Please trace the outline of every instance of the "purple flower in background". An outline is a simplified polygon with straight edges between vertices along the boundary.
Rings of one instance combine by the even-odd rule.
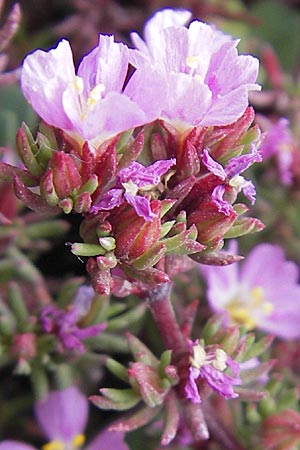
[[[258,244],[249,254],[241,265],[237,263],[225,267],[205,266],[201,265],[201,272],[207,282],[207,296],[210,306],[215,312],[224,314],[225,321],[243,325],[248,329],[258,328],[264,331],[286,339],[294,339],[300,337],[300,296],[299,269],[294,262],[285,260],[283,251],[280,247],[269,244]],[[231,253],[237,253],[237,243],[233,241],[230,248]]]
[[[200,403],[201,399],[196,381],[199,377],[206,381],[213,390],[226,399],[239,397],[233,390],[233,385],[241,385],[241,380],[239,376],[240,369],[238,363],[234,361],[227,355],[225,351],[220,348],[212,346],[205,348],[199,344],[198,340],[194,341],[189,341],[190,350],[192,354],[190,359],[189,376],[188,380],[185,386],[185,390],[186,398],[190,399],[193,403]],[[231,369],[233,376],[223,373],[227,368]]]
[[[89,212],[95,213],[101,210],[110,210],[121,205],[123,199],[135,209],[136,213],[147,221],[152,221],[156,216],[151,209],[150,200],[147,196],[138,195],[138,193],[146,194],[161,182],[161,176],[165,174],[176,162],[174,158],[167,160],[160,160],[155,162],[149,166],[145,167],[137,162],[131,163],[129,167],[121,170],[118,175],[117,182],[117,187],[109,190],[106,194],[103,195],[100,201],[93,205]]]
[[[80,352],[84,352],[84,346],[81,341],[89,337],[95,336],[105,329],[107,323],[104,323],[93,325],[83,328],[78,327],[77,323],[88,313],[91,301],[95,294],[93,289],[87,286],[83,286],[78,289],[77,294],[72,305],[68,310],[60,309],[55,306],[49,305],[42,309],[40,315],[40,322],[43,330],[47,333],[55,334],[59,340],[63,349],[68,350],[76,350]]]
[[[35,413],[38,423],[43,431],[45,436],[50,442],[43,447],[44,450],[64,449],[73,450],[79,450],[85,442],[85,437],[83,433],[87,423],[88,415],[88,402],[85,396],[75,387],[70,387],[63,390],[50,392],[44,400],[38,401],[35,405]],[[115,433],[104,430],[97,435],[91,443],[84,450],[99,450],[102,448],[108,450],[128,450],[128,446],[124,442],[124,433]],[[9,440],[5,440],[0,443],[0,450],[37,450],[32,446],[21,442]]]
[[[231,158],[225,168],[211,157],[206,149],[203,150],[203,155],[202,160],[207,169],[224,183],[219,185],[214,188],[212,195],[213,200],[217,203],[219,210],[229,216],[232,208],[229,203],[223,200],[223,197],[226,191],[226,184],[235,190],[237,195],[241,190],[252,205],[254,204],[256,191],[254,185],[251,180],[247,180],[239,174],[244,171],[254,163],[262,161],[262,157],[253,144],[251,153]]]
[[[264,138],[260,147],[260,151],[265,159],[275,156],[278,163],[279,173],[282,184],[286,185],[290,185],[292,181],[292,174],[293,154],[295,146],[294,141],[289,122],[286,118],[281,118],[267,130],[263,136]]]
[[[152,69],[153,82],[157,84],[156,78],[165,86],[165,96],[161,99],[162,103],[161,117],[166,120],[171,121],[180,128],[202,125],[225,125],[235,122],[243,113],[248,105],[248,91],[261,89],[256,83],[258,71],[258,60],[251,55],[239,55],[236,48],[238,41],[207,24],[196,20],[192,22],[188,28],[183,25],[190,17],[190,12],[183,10],[174,11],[167,9],[155,14],[147,23],[144,30],[145,42],[136,33],[132,33],[132,40],[137,48],[130,51],[130,61],[134,67],[145,72],[147,67]]]
[[[157,117],[154,100],[144,112],[138,104],[131,100],[123,89],[128,67],[128,49],[126,45],[114,42],[113,36],[99,35],[99,45],[83,58],[76,74],[70,45],[67,40],[63,40],[58,43],[57,47],[49,51],[37,50],[25,58],[21,75],[21,86],[24,95],[41,118],[50,125],[63,129],[73,136],[86,140],[91,140],[97,144],[106,139],[121,132],[150,121]],[[139,88],[139,80],[136,86],[134,75],[130,82],[132,92]]]

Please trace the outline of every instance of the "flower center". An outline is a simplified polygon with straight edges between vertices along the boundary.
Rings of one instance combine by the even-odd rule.
[[[81,111],[81,118],[83,121],[86,117],[89,111],[91,111],[94,109],[98,102],[102,98],[106,88],[104,84],[102,83],[97,84],[95,87],[88,92],[88,96],[89,97],[85,98],[84,93],[84,79],[79,76],[75,76],[74,82],[71,83],[71,87],[75,90],[78,95],[79,106]]]
[[[42,450],[78,450],[84,444],[85,440],[85,436],[82,434],[78,434],[72,439],[71,443],[67,444],[59,440],[53,440],[44,445],[43,444]]]
[[[200,59],[200,57],[201,56],[197,55],[186,56],[186,64],[190,71],[189,75],[191,76],[195,76],[195,77],[199,82],[203,84],[204,81],[201,75],[195,73],[198,67]]]
[[[219,348],[218,347],[215,351],[207,352],[205,350],[200,344],[193,346],[193,355],[190,359],[192,366],[199,369],[205,365],[212,365],[216,370],[224,371],[227,367],[226,360],[227,362],[227,355],[225,351]]]
[[[226,308],[230,315],[232,321],[245,326],[249,330],[253,329],[257,324],[258,320],[262,315],[267,316],[271,314],[273,310],[273,306],[272,303],[266,300],[264,294],[263,288],[260,286],[255,286],[252,290],[247,298],[243,300],[236,298],[231,301],[227,303]]]

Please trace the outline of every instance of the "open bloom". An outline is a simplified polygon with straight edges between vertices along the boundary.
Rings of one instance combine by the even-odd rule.
[[[222,182],[216,186],[212,193],[212,197],[218,206],[219,210],[223,212],[225,215],[229,215],[231,211],[231,205],[227,202],[223,200],[223,197],[226,192],[226,188],[236,192],[237,195],[241,190],[252,205],[254,204],[256,191],[254,185],[251,180],[246,180],[243,176],[239,175],[255,162],[259,162],[263,159],[254,144],[250,153],[231,158],[225,168],[211,157],[206,149],[203,150],[203,156],[202,160],[207,169],[218,178]]]
[[[84,351],[84,346],[81,341],[89,337],[97,336],[106,326],[106,323],[95,324],[84,328],[81,328],[77,325],[81,318],[85,316],[89,310],[91,301],[95,293],[91,287],[85,286],[81,286],[78,290],[77,294],[72,305],[69,310],[60,309],[55,306],[49,305],[42,309],[40,315],[40,322],[43,329],[46,333],[50,333],[56,335],[63,349],[72,350]]]
[[[130,98],[123,89],[124,83],[128,68],[128,49],[126,45],[114,42],[113,36],[99,35],[99,45],[82,59],[76,75],[73,61],[71,48],[68,40],[63,40],[58,43],[57,47],[47,52],[38,49],[24,59],[21,77],[21,86],[24,95],[41,118],[50,125],[63,129],[73,136],[86,140],[90,140],[97,144],[107,138],[134,127],[143,124],[156,118],[155,105],[155,100],[148,104],[147,113],[142,110],[139,105]],[[136,85],[134,75],[130,81],[132,93],[140,87]]]
[[[121,205],[123,199],[134,208],[136,213],[147,221],[152,221],[156,215],[151,209],[150,200],[147,196],[147,192],[150,191],[160,183],[161,176],[165,174],[175,163],[175,159],[157,161],[149,166],[146,167],[136,162],[131,163],[129,167],[121,170],[118,175],[116,188],[111,189],[103,196],[99,202],[94,205],[89,211],[93,213],[102,210],[110,210]],[[145,195],[138,195],[142,193]]]
[[[293,339],[300,336],[299,322],[300,318],[300,299],[299,270],[295,263],[285,260],[283,251],[280,247],[269,244],[258,244],[249,254],[241,266],[237,263],[225,267],[201,266],[201,271],[208,283],[207,298],[213,310],[219,313],[223,313],[226,321],[230,321],[245,326],[249,329],[258,328],[266,332],[288,339]],[[236,245],[234,241],[230,252],[237,253]]]
[[[80,450],[85,441],[85,437],[83,433],[87,423],[88,415],[88,402],[85,396],[75,387],[70,387],[63,390],[50,392],[46,398],[40,401],[35,404],[35,414],[38,422],[46,438],[50,441],[42,447],[42,450]],[[89,445],[84,449],[89,450],[98,450],[102,448],[109,450],[127,450],[128,448],[124,441],[124,433],[112,433],[104,431],[99,433]],[[9,440],[5,440],[0,443],[0,450],[36,450],[35,447],[22,442]]]
[[[295,145],[289,122],[286,118],[281,118],[268,129],[263,136],[264,138],[261,145],[260,150],[264,158],[267,159],[274,156],[276,158],[278,165],[280,179],[283,185],[290,185],[293,177],[292,168],[294,160],[294,154],[296,151]]]
[[[171,121],[180,128],[202,125],[226,125],[234,122],[242,115],[248,104],[248,91],[260,89],[256,82],[258,71],[258,60],[250,55],[239,55],[236,48],[238,41],[207,24],[197,20],[193,21],[188,28],[183,25],[190,17],[189,12],[184,10],[175,11],[166,9],[155,14],[147,23],[144,30],[145,42],[136,33],[132,33],[132,40],[136,47],[130,54],[130,62],[137,68],[148,67],[152,69],[153,79],[158,77],[165,88],[165,94],[162,100],[162,108],[161,117],[167,121]]]
[[[227,355],[225,351],[220,348],[205,348],[199,344],[198,340],[189,342],[190,350],[193,356],[190,357],[189,377],[185,387],[185,392],[186,398],[190,399],[193,403],[200,403],[201,399],[196,381],[198,378],[205,380],[213,390],[226,399],[239,397],[234,391],[232,386],[241,384],[241,380],[239,376],[240,369],[238,363],[234,361]],[[223,372],[229,367],[233,373],[233,376]]]

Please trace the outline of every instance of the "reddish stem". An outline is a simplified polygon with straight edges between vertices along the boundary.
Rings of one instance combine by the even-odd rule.
[[[186,342],[182,334],[176,318],[170,297],[172,284],[170,283],[165,283],[149,292],[148,297],[148,305],[151,311],[156,324],[164,343],[165,347],[176,352],[186,350]]]

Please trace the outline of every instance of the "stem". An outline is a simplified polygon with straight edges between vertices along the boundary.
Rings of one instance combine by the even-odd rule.
[[[223,450],[245,450],[245,447],[239,442],[236,439],[229,431],[219,419],[216,412],[209,403],[210,402],[205,402],[202,407],[204,411],[205,417],[207,422],[210,435],[212,439],[220,444]]]
[[[165,346],[168,349],[178,352],[186,349],[186,343],[176,319],[174,310],[170,299],[171,289],[171,283],[165,283],[149,292],[147,300],[148,300],[148,305],[150,309]]]

